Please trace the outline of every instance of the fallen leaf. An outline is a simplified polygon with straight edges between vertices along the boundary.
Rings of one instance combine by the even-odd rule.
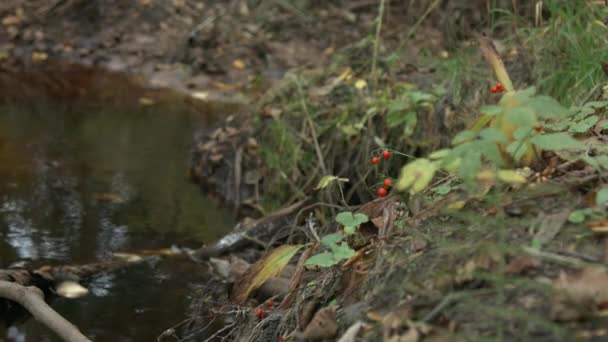
[[[304,246],[302,245],[282,245],[264,256],[249,268],[238,280],[235,284],[231,297],[232,301],[237,304],[241,304],[245,302],[251,293],[260,287],[270,278],[279,274],[287,264],[292,257]]]
[[[599,310],[608,306],[608,273],[604,268],[596,267],[585,267],[581,271],[571,274],[561,273],[558,278],[553,284],[555,292],[552,303],[551,318],[557,321],[573,321],[591,317],[596,314]]]
[[[155,102],[153,99],[145,97],[141,97],[139,100],[139,103],[144,106],[152,105],[156,103]]]
[[[66,298],[78,298],[84,296],[90,292],[85,288],[78,283],[74,281],[64,281],[55,287],[55,291],[57,295]]]
[[[113,193],[95,193],[94,198],[98,201],[117,202],[117,203],[122,202],[126,201],[125,200],[121,195]]]
[[[600,234],[608,234],[608,219],[599,219],[597,220],[591,221],[587,224],[590,229],[591,229],[593,233]]]
[[[351,325],[340,338],[337,342],[355,342],[356,338],[360,331],[364,326],[365,325],[362,321],[357,321],[357,322]]]
[[[521,274],[531,270],[537,269],[541,266],[541,262],[537,259],[526,255],[518,256],[511,259],[508,264],[506,268],[506,274]]]
[[[240,70],[244,70],[246,68],[246,64],[241,60],[240,59],[236,59],[232,62],[232,66],[237,69]]]
[[[44,61],[48,59],[48,54],[44,52],[32,52],[31,57],[32,61],[36,62],[40,62]]]
[[[7,16],[2,19],[2,25],[7,26],[19,25],[20,21],[19,17],[15,16]]]
[[[329,306],[320,309],[317,311],[310,322],[299,336],[300,338],[305,340],[310,339],[323,339],[330,338],[336,335],[338,330],[336,319],[336,306]]]
[[[569,210],[564,210],[558,213],[544,216],[541,221],[539,230],[534,238],[534,242],[538,245],[535,246],[542,246],[554,239],[554,238],[559,232],[564,224],[568,220],[569,214]]]
[[[210,86],[216,89],[224,91],[234,91],[240,89],[244,85],[237,83],[232,83],[232,84],[216,81],[210,81]]]

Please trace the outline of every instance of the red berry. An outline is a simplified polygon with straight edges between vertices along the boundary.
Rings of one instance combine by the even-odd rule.
[[[371,161],[373,165],[374,164],[378,164],[380,160],[379,159],[378,157],[373,157]]]
[[[384,180],[383,185],[384,183],[384,188],[387,189],[391,188],[393,184],[392,180],[389,178],[388,178]]]
[[[497,93],[498,90],[496,86],[495,86],[491,88],[491,92],[493,93]]]
[[[264,315],[264,310],[262,308],[258,308],[257,311],[257,317],[261,319]]]
[[[386,150],[382,153],[382,157],[386,160],[390,158],[391,154],[392,153],[388,150]]]
[[[504,88],[502,84],[503,83],[498,82],[496,85],[497,90],[502,91],[504,90]]]
[[[379,197],[383,197],[387,196],[388,193],[386,189],[384,188],[380,188],[377,190],[377,194]]]
[[[270,309],[271,308],[273,307],[273,301],[271,300],[267,300],[265,303],[266,308]]]

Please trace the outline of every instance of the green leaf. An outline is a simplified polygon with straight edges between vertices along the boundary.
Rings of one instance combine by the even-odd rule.
[[[505,114],[508,121],[514,125],[518,127],[527,126],[534,126],[537,122],[535,113],[533,109],[529,107],[521,106],[520,107],[516,107],[509,110]]]
[[[603,169],[608,170],[608,156],[604,155],[599,155],[595,157],[595,159],[597,162]]]
[[[342,212],[336,215],[336,221],[346,227],[357,227],[361,224],[369,221],[369,219],[365,214],[359,213],[354,214],[354,216],[352,212]]]
[[[420,103],[421,102],[428,102],[434,100],[434,96],[431,94],[419,91],[414,90],[407,93],[408,97],[411,102],[412,103],[416,105]]]
[[[452,187],[448,184],[450,183],[445,183],[433,188],[433,191],[439,195],[445,195],[452,191]]]
[[[428,157],[430,159],[434,160],[441,159],[446,157],[452,152],[451,149],[441,149],[431,153]]]
[[[548,96],[543,95],[539,95],[534,97],[529,101],[527,105],[531,107],[538,116],[542,118],[562,118],[567,117],[569,113],[568,109],[564,107],[556,100]]]
[[[489,141],[481,141],[475,145],[481,153],[483,157],[492,163],[496,166],[502,165],[504,162],[503,157],[496,143]]]
[[[543,150],[552,151],[567,149],[573,149],[582,150],[586,149],[586,145],[569,135],[564,133],[552,133],[550,134],[539,135],[534,137],[529,140],[535,145]]]
[[[507,153],[509,153],[515,161],[520,161],[521,159],[525,154],[528,147],[528,144],[524,142],[520,141],[515,141],[511,143],[506,147]]]
[[[339,244],[333,244],[331,247],[334,259],[339,262],[340,261],[346,259],[348,259],[355,255],[355,251],[344,242],[343,242]]]
[[[408,111],[405,117],[404,128],[404,129],[403,133],[405,137],[408,137],[412,135],[416,127],[417,123],[417,113],[413,111],[409,112]]]
[[[513,136],[516,140],[522,140],[530,136],[534,129],[532,126],[523,126],[518,128],[514,131]]]
[[[464,130],[459,133],[454,137],[452,141],[452,145],[457,145],[474,139],[477,137],[477,133],[469,130]]]
[[[412,111],[407,111],[403,109],[393,110],[389,109],[387,116],[387,127],[392,128],[400,126],[405,123],[407,119],[406,114],[411,112]]]
[[[335,233],[333,234],[325,235],[322,239],[321,237],[321,242],[326,245],[336,244],[336,243],[340,241],[345,237],[341,234],[339,233]]]
[[[544,126],[544,128],[549,131],[557,132],[561,132],[569,128],[571,124],[572,124],[570,120],[561,120],[559,121],[547,123]]]
[[[400,177],[396,185],[397,189],[402,191],[408,189],[413,193],[416,193],[421,191],[428,186],[438,168],[438,163],[422,158],[420,158],[406,165],[402,168]]]
[[[469,153],[464,154],[463,158],[458,171],[459,176],[465,180],[469,182],[473,180],[478,173],[481,167],[481,153],[476,150],[471,150],[467,152]]]
[[[590,101],[585,104],[584,107],[600,108],[604,108],[608,107],[608,101]]]
[[[593,116],[588,117],[583,120],[571,125],[568,131],[572,133],[585,133],[591,128],[598,122],[600,118],[597,116],[593,115]]]
[[[579,209],[581,210],[576,210],[570,213],[569,218],[568,216],[568,221],[572,223],[581,223],[585,221],[586,215],[588,211],[587,209]]]
[[[503,143],[507,141],[507,140],[503,132],[498,129],[493,127],[488,127],[490,128],[485,128],[480,131],[479,135],[482,140],[487,140],[496,143]]]
[[[493,116],[497,115],[501,113],[503,109],[501,106],[493,105],[486,105],[488,106],[483,106],[480,108],[480,112],[485,115],[492,116]]]
[[[608,203],[608,188],[604,188],[597,192],[596,197],[596,206],[602,206]]]
[[[334,254],[330,252],[323,252],[318,254],[317,254],[307,259],[304,265],[309,266],[330,267],[336,265],[339,261],[334,258]]]
[[[317,186],[314,190],[320,190],[325,188],[331,183],[335,181],[342,182],[349,182],[349,178],[340,178],[336,176],[331,175],[327,175],[322,177],[319,181]]]

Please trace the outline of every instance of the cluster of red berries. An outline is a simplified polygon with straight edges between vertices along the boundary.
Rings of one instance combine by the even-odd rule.
[[[495,86],[491,88],[491,92],[494,93],[501,93],[505,90],[502,84],[503,83],[498,82]]]
[[[377,195],[380,197],[384,197],[388,195],[388,189],[392,187],[392,181],[390,178],[386,178],[383,183],[383,187],[382,187],[377,190]],[[383,151],[382,156],[383,159],[387,160],[391,157],[391,153],[388,149]],[[380,158],[376,156],[374,156],[371,160],[372,164],[376,165],[380,162]]]
[[[257,317],[260,319],[264,317],[265,313],[264,309],[262,307],[258,307],[256,313]],[[267,309],[271,309],[272,308],[274,304],[272,300],[267,300],[264,304]]]

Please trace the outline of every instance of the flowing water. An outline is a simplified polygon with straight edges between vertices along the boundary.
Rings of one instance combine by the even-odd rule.
[[[201,194],[197,187],[188,181],[187,168],[189,149],[194,133],[206,121],[192,113],[153,106],[127,111],[51,106],[36,103],[26,106],[0,106],[0,269],[13,266],[32,267],[38,265],[83,264],[106,259],[111,252],[132,252],[144,249],[167,248],[174,244],[192,246],[219,238],[232,226],[230,216]],[[192,262],[167,258],[134,265],[95,277],[88,286],[91,293],[81,299],[60,298],[52,302],[54,308],[95,341],[153,341],[166,329],[186,319],[192,296],[204,277],[204,269]],[[9,329],[7,338],[0,333],[0,340],[33,341],[54,341],[58,339],[46,328],[31,318],[24,324]]]

